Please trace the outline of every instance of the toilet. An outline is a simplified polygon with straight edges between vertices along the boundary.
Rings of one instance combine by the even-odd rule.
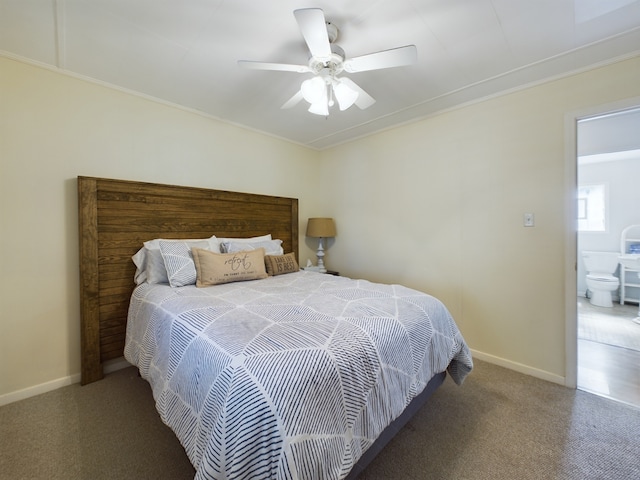
[[[586,282],[588,290],[591,294],[590,299],[590,303],[596,306],[603,307],[612,307],[612,293],[618,289],[619,285],[619,279],[613,275],[617,268],[619,261],[620,252],[610,252],[582,251],[582,257],[587,271]]]

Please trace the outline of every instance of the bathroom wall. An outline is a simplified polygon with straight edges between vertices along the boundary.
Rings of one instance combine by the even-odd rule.
[[[640,189],[637,182],[640,177],[640,150],[637,156],[626,160],[612,161],[606,161],[578,166],[578,184],[606,184],[608,188],[609,216],[608,221],[608,230],[604,232],[578,232],[578,252],[584,250],[607,251],[619,251],[622,230],[630,224],[640,224]],[[586,291],[585,268],[580,256],[578,254],[577,289],[579,295],[584,296]],[[618,298],[618,292],[614,292],[614,298]]]

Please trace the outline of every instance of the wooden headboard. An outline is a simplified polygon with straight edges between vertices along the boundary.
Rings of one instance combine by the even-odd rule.
[[[298,259],[298,199],[206,189],[79,176],[78,181],[80,294],[81,298],[81,381],[83,385],[101,379],[103,375],[103,362],[122,357],[124,347],[129,300],[134,287],[135,267],[131,259],[145,241],[157,238],[207,238],[213,235],[220,237],[249,237],[271,233],[273,238],[282,239],[285,252],[294,252]]]

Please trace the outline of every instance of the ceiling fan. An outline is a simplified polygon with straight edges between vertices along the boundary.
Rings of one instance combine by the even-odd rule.
[[[308,65],[298,65],[239,60],[238,64],[245,68],[260,70],[287,71],[298,73],[312,73],[314,76],[302,82],[300,90],[280,108],[287,109],[296,105],[303,99],[310,103],[308,111],[312,113],[325,116],[329,116],[329,108],[337,101],[340,111],[345,110],[354,104],[361,109],[367,108],[375,103],[375,99],[347,77],[338,77],[343,72],[354,73],[410,65],[417,61],[417,50],[414,44],[347,59],[344,50],[334,43],[338,36],[338,28],[326,20],[322,9],[316,8],[295,9],[294,14],[311,55]]]

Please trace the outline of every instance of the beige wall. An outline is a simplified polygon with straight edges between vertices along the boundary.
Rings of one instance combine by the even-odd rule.
[[[317,245],[303,236],[308,216],[334,216],[339,234],[327,249],[326,264],[346,275],[403,284],[432,293],[445,301],[476,354],[560,382],[565,374],[565,318],[566,208],[565,141],[565,116],[569,112],[640,96],[640,62],[637,58],[455,110],[319,153],[184,111],[0,57],[0,257],[3,273],[0,285],[0,398],[16,398],[15,391],[75,377],[79,371],[79,326],[75,176],[86,175],[209,187],[290,196],[300,198],[302,264]],[[536,227],[523,228],[522,213],[535,212]]]
[[[209,118],[46,70],[0,57],[0,302],[0,401],[15,399],[15,392],[51,382],[45,389],[76,379],[80,369],[76,176],[82,175],[197,186],[295,197],[300,199],[300,218],[304,219],[317,208],[313,199],[318,169],[318,153],[300,146],[238,128]],[[301,236],[301,258],[306,259],[310,255]]]
[[[565,242],[573,227],[565,220],[568,188],[565,172],[565,117],[571,112],[640,95],[640,58],[637,58],[478,103],[322,152],[322,174],[327,212],[336,218],[338,235],[324,256],[328,266],[350,276],[391,283],[401,283],[428,292],[444,300],[476,355],[562,384],[565,380],[565,266],[567,257]],[[535,228],[523,228],[523,213],[535,213]]]

